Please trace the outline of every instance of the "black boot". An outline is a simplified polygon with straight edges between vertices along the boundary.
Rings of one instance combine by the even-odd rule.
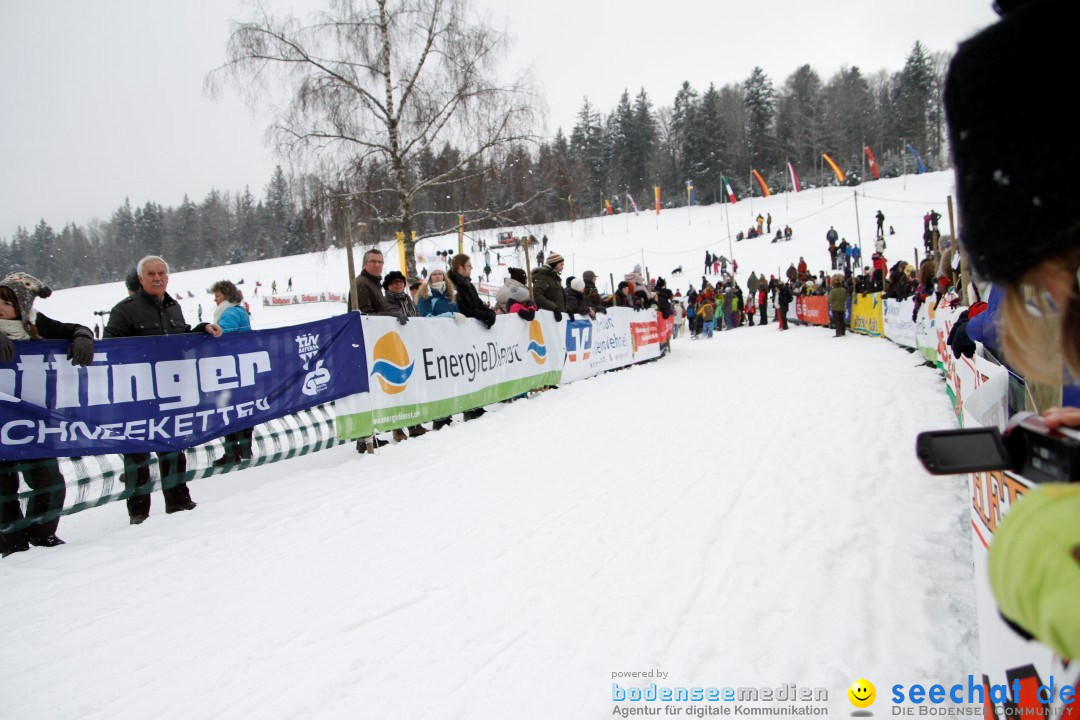
[[[65,544],[65,542],[53,534],[43,537],[29,536],[29,543],[35,546],[42,547],[54,547],[58,545]]]
[[[25,531],[21,530],[15,532],[0,534],[0,556],[6,557],[17,552],[27,551],[29,547]]]

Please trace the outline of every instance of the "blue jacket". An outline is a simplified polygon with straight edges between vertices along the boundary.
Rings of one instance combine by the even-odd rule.
[[[429,288],[430,292],[430,296],[419,296],[418,311],[420,317],[438,316],[448,313],[454,313],[458,312],[458,305],[450,300],[447,294],[440,293],[433,288]]]
[[[246,310],[237,304],[226,309],[221,316],[218,323],[224,333],[251,331],[250,319]]]
[[[983,344],[996,356],[1000,356],[997,332],[997,325],[995,321],[1004,292],[998,285],[992,285],[987,300],[987,306],[986,310],[970,320],[964,330],[972,340]]]

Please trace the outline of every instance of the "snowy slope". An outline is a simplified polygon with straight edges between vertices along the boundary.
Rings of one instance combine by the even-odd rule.
[[[892,683],[956,681],[975,669],[977,649],[965,480],[927,477],[913,455],[915,433],[954,423],[938,374],[889,342],[801,327],[782,334],[773,326],[721,333],[711,341],[677,340],[671,357],[493,408],[488,416],[361,457],[350,446],[192,483],[197,511],[165,517],[158,493],[149,522],[129,527],[122,502],[63,518],[59,532],[68,545],[18,554],[0,562],[2,717],[158,718],[609,718],[613,672],[661,668],[671,685],[825,686],[833,713],[851,713],[844,691],[856,678],[870,678],[882,693]],[[200,287],[221,276],[293,279],[298,289],[314,289],[338,270],[333,258],[310,256],[173,275],[171,287]],[[716,211],[699,207],[688,227],[662,225],[646,250],[646,262],[686,263],[714,245]],[[644,242],[650,228],[616,236],[619,217],[599,236],[549,227],[552,249],[608,258],[622,245]],[[839,214],[810,215],[807,206],[788,249],[821,266],[828,224],[849,235]],[[41,308],[63,320],[117,292],[115,285],[59,292]],[[914,238],[928,199],[948,190],[938,175],[909,203],[899,184],[885,215],[907,211]],[[749,242],[744,255],[760,266],[781,261],[774,246]],[[593,261],[597,272],[626,272],[634,258]],[[256,323],[271,324],[279,309],[259,309]]]
[[[856,188],[831,188],[742,200],[732,206],[716,205],[648,212],[516,228],[520,232],[549,236],[549,249],[567,258],[565,275],[579,275],[590,269],[597,273],[600,289],[607,293],[611,276],[616,284],[636,265],[643,264],[652,277],[665,276],[672,288],[699,287],[706,249],[739,260],[738,279],[743,286],[750,272],[776,274],[804,256],[812,270],[825,270],[829,261],[825,235],[831,224],[850,242],[856,243],[861,232],[865,264],[869,264],[878,208],[898,234],[888,237],[887,258],[914,261],[916,249],[922,258],[922,216],[933,207],[943,215],[942,232],[947,233],[946,197],[954,191],[951,171],[871,182]],[[188,322],[196,322],[199,304],[207,321],[212,315],[213,301],[207,290],[217,279],[245,280],[240,288],[252,306],[254,328],[277,327],[338,314],[343,306],[335,304],[263,308],[254,296],[255,282],[261,282],[260,297],[268,293],[274,281],[283,294],[290,276],[296,292],[345,291],[348,287],[347,264],[343,248],[323,252],[171,274],[170,290],[182,303]],[[49,316],[94,326],[94,310],[106,311],[127,294],[120,282],[59,291],[36,306]],[[735,243],[733,235],[750,227],[757,214],[773,214],[773,231],[789,223],[795,232],[792,242],[774,244],[764,237]],[[469,238],[486,240],[492,248],[492,283],[501,284],[506,268],[497,264],[495,254],[511,265],[524,266],[524,259],[494,248],[497,229],[470,233]],[[457,250],[457,236],[421,240],[418,251],[436,262],[435,250]],[[385,272],[401,268],[395,243],[382,243],[386,258]],[[483,269],[482,253],[473,253],[476,273]],[[681,266],[685,272],[681,278],[671,277],[671,270]],[[358,273],[363,248],[358,248],[355,261]]]

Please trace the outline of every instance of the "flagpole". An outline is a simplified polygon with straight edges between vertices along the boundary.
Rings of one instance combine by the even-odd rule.
[[[821,203],[823,206],[825,201],[824,194],[824,173],[823,169],[824,163],[824,153],[823,150],[821,156],[819,159],[819,184],[821,188]]]
[[[787,162],[788,167],[787,170],[787,176],[789,176],[785,178],[785,211],[789,210],[788,200],[788,196],[790,191],[788,186],[790,180],[791,168],[790,159]]]
[[[754,194],[753,188],[754,184],[753,169],[752,167],[749,179],[750,196],[751,208],[751,220],[755,219],[753,202]]]
[[[865,197],[865,185],[867,174],[867,161],[865,149],[866,147],[865,142],[862,143],[863,148],[862,157],[863,175],[862,179],[863,191],[864,199]]]
[[[725,216],[729,245],[729,254],[733,259],[732,236],[730,230],[730,223],[728,205],[731,203],[727,201],[726,193],[722,193],[723,204],[724,206]]]

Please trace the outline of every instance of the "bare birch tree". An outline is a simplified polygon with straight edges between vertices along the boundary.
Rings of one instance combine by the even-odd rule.
[[[419,192],[468,181],[468,169],[482,166],[514,144],[536,141],[533,131],[541,105],[533,80],[526,72],[502,82],[503,68],[498,65],[507,50],[508,35],[470,16],[465,0],[330,0],[329,9],[304,22],[294,17],[277,18],[262,9],[255,18],[233,25],[225,63],[207,76],[208,88],[217,93],[226,85],[238,88],[253,105],[264,105],[284,90],[284,100],[269,131],[280,152],[318,168],[318,174],[340,188],[357,188],[361,177],[390,178],[373,192],[393,198],[389,214],[372,204],[365,216],[376,222],[390,222],[404,233],[409,277],[416,275],[412,234],[417,216],[412,206]],[[438,143],[450,143],[461,151],[456,163],[429,177],[418,177],[413,160]],[[457,217],[443,217],[434,235],[454,229]],[[499,210],[487,208],[482,213],[498,218]]]

